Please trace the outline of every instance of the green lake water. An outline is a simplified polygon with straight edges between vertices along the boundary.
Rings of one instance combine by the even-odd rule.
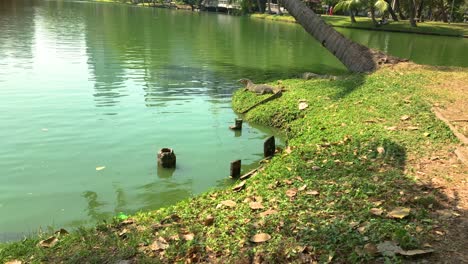
[[[0,240],[13,240],[41,229],[64,227],[68,228],[90,224],[117,214],[158,208],[211,189],[229,184],[229,161],[242,158],[245,170],[255,165],[262,156],[263,140],[273,133],[267,129],[245,124],[241,136],[227,129],[236,116],[230,106],[231,93],[240,86],[236,79],[248,78],[259,82],[291,77],[306,71],[337,74],[346,72],[343,66],[297,25],[278,23],[220,14],[167,10],[85,2],[3,0],[0,6]],[[339,29],[344,34],[362,43],[417,62],[438,65],[468,66],[468,39],[463,39]],[[171,171],[157,169],[156,154],[161,147],[174,147],[178,159],[177,170]],[[105,165],[103,170],[95,169]]]

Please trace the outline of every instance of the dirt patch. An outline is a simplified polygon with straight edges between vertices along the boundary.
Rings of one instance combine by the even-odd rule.
[[[437,221],[434,225],[434,229],[432,235],[433,240],[430,243],[436,251],[433,255],[426,259],[430,263],[468,263],[468,181],[467,177],[468,173],[468,167],[459,161],[457,156],[453,153],[453,147],[448,146],[443,150],[439,150],[428,157],[421,159],[411,161],[408,165],[415,170],[415,176],[421,184],[421,186],[430,186],[439,193],[434,200],[434,204],[428,205],[431,213]],[[429,193],[432,190],[424,190]]]
[[[447,124],[462,143],[452,145],[433,153],[428,157],[421,159],[413,159],[409,165],[415,169],[416,177],[420,182],[437,189],[440,194],[434,201],[438,205],[433,205],[431,212],[437,219],[433,233],[433,240],[431,244],[437,251],[423,262],[431,263],[468,263],[468,150],[467,145],[463,143],[468,136],[468,81],[468,71],[461,69],[457,72],[443,72],[444,68],[440,66],[436,79],[430,81],[431,85],[426,88],[435,95],[436,101],[432,102],[437,116]],[[397,68],[418,67],[414,65],[399,65]],[[419,66],[424,70],[434,70],[434,68]]]
[[[439,75],[437,79],[431,80],[431,85],[427,87],[433,93],[439,97],[440,101],[434,103],[434,105],[444,118],[446,118],[457,131],[468,138],[468,72],[465,68],[460,68],[460,71],[450,72],[445,72]],[[444,68],[441,68],[442,71]]]

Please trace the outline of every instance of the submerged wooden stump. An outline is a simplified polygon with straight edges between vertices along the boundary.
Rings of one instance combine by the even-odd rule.
[[[240,177],[241,167],[241,160],[236,160],[232,162],[231,161],[230,172],[230,177],[235,178],[236,178]]]
[[[233,126],[228,127],[233,130],[240,130],[242,129],[242,125],[243,121],[244,120],[236,118],[235,121],[235,125]]]
[[[158,156],[158,164],[165,168],[175,168],[176,164],[176,157],[174,152],[173,149],[169,148],[162,148],[158,153],[157,158]]]
[[[267,138],[264,143],[264,157],[269,157],[274,155],[276,146],[275,145],[275,140],[274,136],[270,136],[272,137]]]

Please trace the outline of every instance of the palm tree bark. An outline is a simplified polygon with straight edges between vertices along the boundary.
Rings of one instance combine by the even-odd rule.
[[[391,2],[390,0],[384,0],[387,2],[388,6],[388,10],[391,16],[394,21],[399,21],[397,16],[394,11],[392,7]]]
[[[346,38],[341,34],[336,31],[302,2],[298,0],[283,0],[284,5],[288,11],[304,29],[318,41],[335,56],[352,72],[370,72],[375,71],[385,55],[384,53],[374,51],[364,46],[354,42]]]

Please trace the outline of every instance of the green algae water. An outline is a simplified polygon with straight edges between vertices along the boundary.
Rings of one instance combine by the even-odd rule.
[[[227,128],[237,116],[231,111],[230,100],[232,92],[240,86],[236,79],[249,78],[258,82],[291,77],[306,71],[338,74],[346,72],[345,68],[297,25],[277,23],[223,15],[84,2],[50,1],[23,1],[8,0],[0,2],[0,240],[13,240],[41,229],[64,227],[69,228],[94,223],[118,214],[162,207],[213,188],[227,186],[230,160],[242,159],[245,170],[255,165],[262,156],[263,140],[273,133],[266,129],[245,124],[242,133],[235,133]],[[468,66],[467,41],[462,39],[361,31],[341,30],[344,34],[363,43],[418,62],[440,65]],[[163,147],[173,147],[177,156],[177,170],[159,169],[156,164],[156,152]]]

